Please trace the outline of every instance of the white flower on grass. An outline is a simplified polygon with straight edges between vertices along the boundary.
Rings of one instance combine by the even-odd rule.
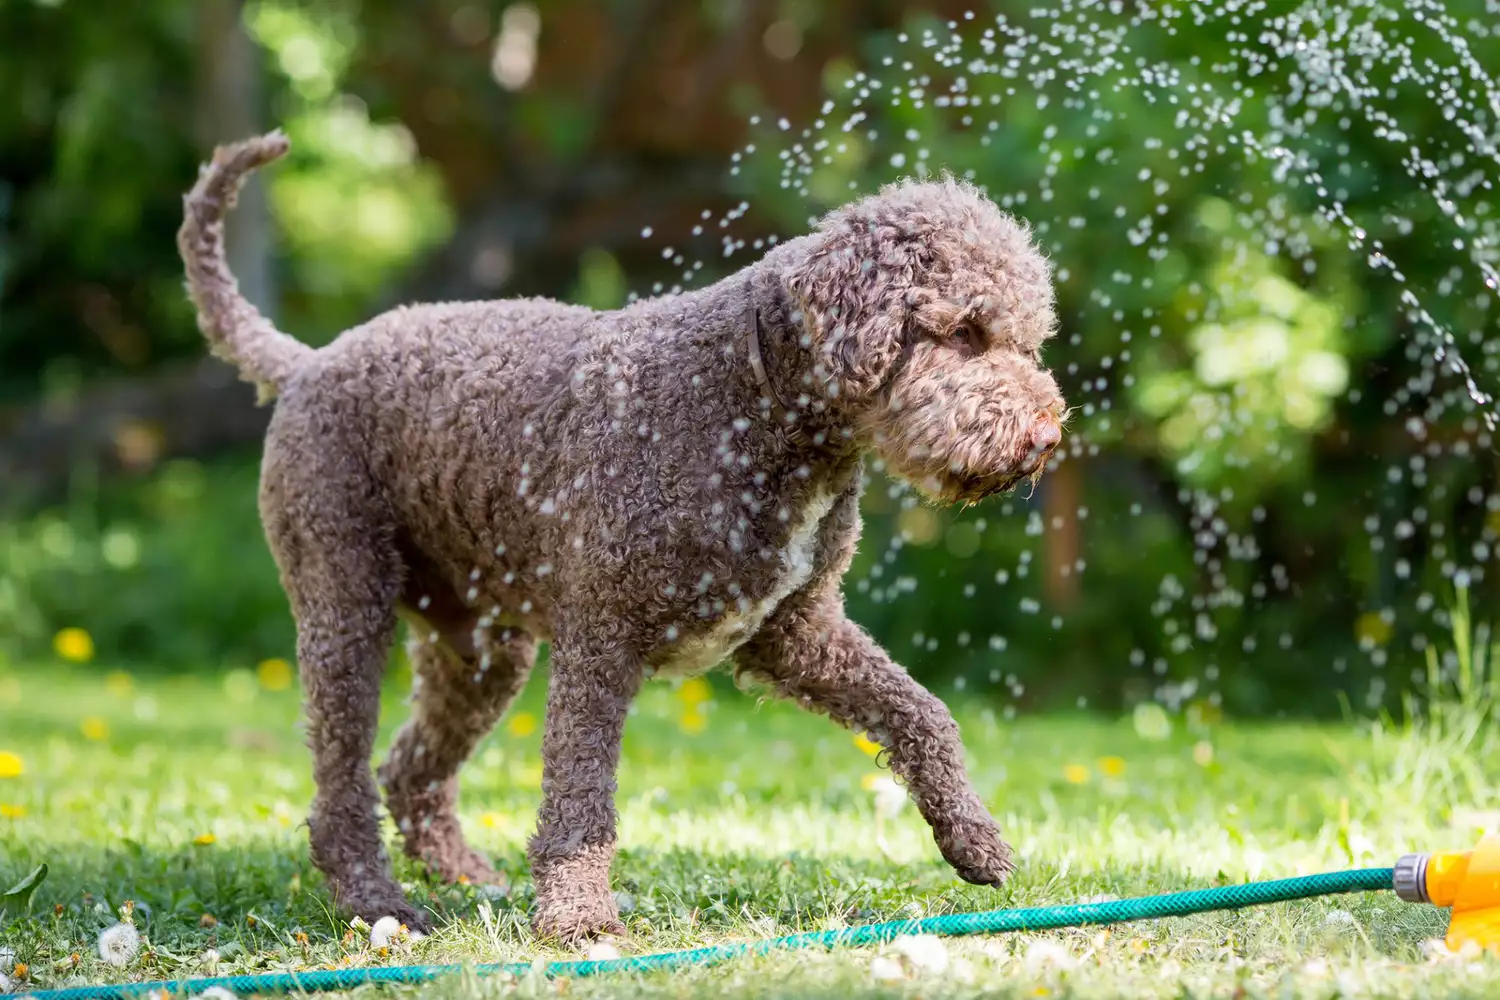
[[[379,918],[371,929],[369,938],[371,946],[378,949],[389,947],[391,943],[402,935],[403,926],[396,917],[388,915]]]
[[[206,989],[200,993],[195,995],[191,1000],[238,1000],[238,996],[226,988],[221,986],[214,986]]]
[[[870,974],[876,981],[893,981],[905,978],[905,973],[902,966],[897,960],[884,956],[877,956],[871,960],[870,969]]]
[[[112,966],[119,968],[128,965],[136,956],[140,948],[140,934],[132,924],[118,923],[101,932],[98,939],[98,951],[102,960]]]
[[[1028,973],[1038,973],[1051,969],[1064,970],[1072,968],[1076,963],[1076,959],[1066,946],[1058,941],[1050,939],[1036,939],[1028,945],[1023,961]]]
[[[611,942],[604,940],[599,940],[590,944],[586,952],[586,960],[598,962],[619,959],[621,954],[618,948]]]
[[[902,935],[891,942],[891,948],[904,962],[909,969],[916,973],[941,974],[949,968],[949,955],[945,944],[938,936],[930,934]]]

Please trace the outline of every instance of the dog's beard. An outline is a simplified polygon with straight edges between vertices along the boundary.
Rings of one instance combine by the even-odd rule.
[[[1017,471],[994,475],[952,475],[941,477],[930,476],[923,480],[906,480],[925,497],[935,504],[947,506],[971,506],[991,497],[1008,493],[1025,483],[1034,488],[1044,471],[1040,467],[1029,474]]]
[[[1017,467],[990,473],[968,472],[961,470],[951,470],[941,473],[904,470],[901,463],[886,458],[886,465],[891,476],[914,489],[925,499],[933,504],[945,506],[957,505],[967,507],[994,496],[1005,494],[1025,484],[1033,489],[1044,473],[1049,455],[1044,455],[1030,470]]]
[[[1051,458],[1052,450],[1036,451],[1029,447],[986,449],[1000,452],[994,461],[976,461],[973,453],[961,456],[944,455],[926,446],[917,445],[908,450],[897,450],[890,438],[877,443],[876,449],[893,477],[909,485],[930,502],[941,505],[973,505],[990,497],[1007,493],[1027,482],[1033,489],[1042,476]],[[991,456],[981,454],[980,460]]]

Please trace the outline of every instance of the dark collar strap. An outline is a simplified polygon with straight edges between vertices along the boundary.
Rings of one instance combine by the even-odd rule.
[[[801,414],[794,412],[786,403],[771,380],[765,367],[762,351],[763,328],[761,322],[760,310],[753,305],[753,293],[751,293],[751,315],[747,333],[749,362],[761,390],[771,402],[771,415],[774,423],[782,429],[792,443],[802,445],[809,443]]]

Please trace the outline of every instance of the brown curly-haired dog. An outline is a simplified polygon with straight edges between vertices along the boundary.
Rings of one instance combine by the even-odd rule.
[[[961,878],[999,885],[1013,868],[1008,847],[965,776],[959,732],[947,709],[845,616],[840,583],[858,538],[862,452],[869,451],[936,501],[972,503],[1038,474],[1061,437],[1062,398],[1039,353],[1055,324],[1049,269],[1024,229],[970,186],[954,181],[898,184],[827,215],[813,233],[775,246],[758,262],[708,288],[603,312],[538,299],[399,307],[314,350],[278,331],[240,296],[223,254],[223,218],[245,173],[286,153],[287,139],[275,133],[219,149],[188,196],[179,242],[201,326],[216,351],[277,399],[264,453],[259,507],[295,615],[317,789],[309,820],[312,855],[341,902],[369,921],[391,913],[415,929],[429,922],[402,897],[383,851],[372,757],[380,684],[399,614],[412,625],[416,707],[378,774],[407,850],[445,879],[495,880],[493,868],[463,841],[455,811],[457,770],[525,683],[540,638],[552,645],[543,748],[543,802],[528,852],[536,884],[535,929],[570,940],[621,929],[608,878],[615,841],[615,776],[626,709],[645,677],[706,669],[731,657],[737,671],[880,742]]]

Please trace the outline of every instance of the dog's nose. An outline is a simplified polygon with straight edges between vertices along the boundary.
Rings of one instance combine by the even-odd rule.
[[[1061,440],[1062,432],[1056,417],[1053,413],[1047,412],[1038,415],[1031,428],[1031,441],[1033,450],[1038,453],[1045,453],[1056,447]]]

